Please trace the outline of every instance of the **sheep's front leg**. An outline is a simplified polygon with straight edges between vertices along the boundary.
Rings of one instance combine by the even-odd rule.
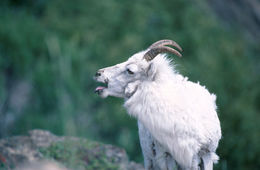
[[[144,126],[140,121],[138,121],[139,137],[142,150],[144,158],[144,165],[146,170],[180,170],[180,168],[177,164],[173,157],[156,141],[150,133]]]
[[[146,170],[153,170],[157,169],[154,167],[156,166],[154,161],[155,159],[156,153],[154,149],[154,142],[152,137],[150,133],[146,129],[140,121],[138,121],[138,125],[139,133],[140,144],[141,146],[144,159],[144,165]]]

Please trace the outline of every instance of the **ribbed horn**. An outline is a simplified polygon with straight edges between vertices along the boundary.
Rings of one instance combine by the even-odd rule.
[[[144,58],[145,59],[147,60],[145,61],[150,61],[155,58],[158,54],[163,53],[172,53],[180,57],[183,56],[178,51],[170,47],[164,45],[170,45],[177,48],[178,50],[182,51],[182,49],[175,41],[169,40],[161,40],[159,41],[158,41],[152,44],[149,48],[150,50],[145,53]]]
[[[150,49],[152,48],[168,45],[170,45],[177,48],[178,50],[182,51],[182,49],[176,42],[172,40],[164,39],[165,40],[160,40],[154,43],[149,47]]]

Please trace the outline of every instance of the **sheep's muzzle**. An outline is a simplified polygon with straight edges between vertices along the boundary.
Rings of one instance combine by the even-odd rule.
[[[103,92],[103,90],[107,88],[108,86],[108,80],[106,79],[104,80],[100,79],[101,75],[102,75],[103,71],[99,70],[98,73],[97,71],[94,77],[94,81],[95,80],[98,82],[103,83],[106,85],[104,86],[100,86],[96,87],[95,92],[96,93],[99,95]]]

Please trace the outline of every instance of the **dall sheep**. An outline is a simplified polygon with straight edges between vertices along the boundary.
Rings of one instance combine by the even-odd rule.
[[[166,57],[164,53],[172,53],[180,57],[181,47],[175,42],[171,40],[161,40],[154,43],[147,49],[137,53],[132,56],[125,62],[98,70],[95,76],[95,80],[106,84],[106,87],[98,86],[95,91],[103,98],[110,96],[120,97],[125,99],[124,106],[130,115],[138,119],[139,136],[144,158],[145,169],[170,169],[197,170],[201,169],[208,170],[213,170],[213,163],[218,162],[218,157],[215,152],[221,137],[221,131],[220,124],[216,110],[217,108],[215,102],[217,97],[213,94],[210,94],[206,88],[198,83],[193,83],[176,71],[170,60]],[[176,47],[175,49],[168,46]]]

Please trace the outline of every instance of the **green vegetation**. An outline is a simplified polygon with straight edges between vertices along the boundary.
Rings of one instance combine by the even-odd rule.
[[[165,38],[173,39],[181,45],[184,50],[182,59],[174,58],[178,70],[193,81],[199,81],[211,91],[217,94],[218,113],[221,120],[223,135],[218,151],[221,159],[215,169],[249,169],[253,170],[260,166],[260,127],[258,123],[260,119],[260,85],[259,66],[260,42],[253,44],[246,41],[234,30],[225,29],[204,1],[178,0],[151,1],[147,0],[103,0],[99,1],[89,0],[22,0],[0,0],[0,101],[1,109],[0,120],[7,120],[0,124],[0,136],[25,133],[28,129],[39,128],[47,129],[56,134],[82,136],[101,141],[118,145],[126,149],[131,159],[142,162],[142,157],[137,133],[136,120],[128,116],[122,105],[123,101],[115,98],[109,98],[102,100],[93,93],[96,85],[92,78],[97,69],[118,63],[125,60],[134,53],[145,48],[154,41]],[[59,146],[53,146],[54,150],[59,150]],[[19,107],[20,98],[24,103]],[[20,94],[21,90],[28,93]],[[9,123],[11,118],[14,122]],[[67,152],[77,152],[72,150]]]
[[[0,170],[5,168],[5,167],[4,163],[0,162]]]
[[[65,141],[57,142],[46,148],[39,149],[45,158],[46,158],[57,161],[62,164],[71,169],[76,169],[78,170],[82,169],[95,170],[99,169],[102,170],[114,170],[119,168],[117,163],[116,162],[113,158],[107,156],[105,152],[105,146],[99,143],[86,140],[80,140],[66,139]]]

